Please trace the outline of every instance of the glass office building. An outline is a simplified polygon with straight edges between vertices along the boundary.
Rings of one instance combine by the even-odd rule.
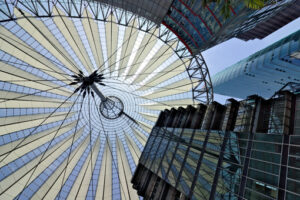
[[[287,92],[281,92],[271,100],[265,100],[257,96],[251,96],[240,102],[230,99],[224,106],[214,102],[208,106],[201,105],[197,108],[191,107],[167,110],[161,113],[160,117],[152,131],[140,159],[132,181],[134,187],[138,193],[147,199],[229,199],[261,199],[265,200],[278,199],[288,199],[292,200],[300,198],[299,135],[299,120],[294,117],[299,115],[300,95]],[[278,114],[278,106],[285,116]],[[274,126],[279,127],[275,133]],[[277,112],[272,111],[277,108]]]
[[[195,17],[194,12],[203,9],[204,19],[200,26],[205,26],[203,34],[209,42],[212,34],[219,33],[223,20],[220,9],[214,2],[205,8],[188,9],[183,3],[187,5],[193,1],[151,0],[98,0],[90,1],[68,0],[0,0],[0,199],[139,199],[138,195],[131,185],[130,181],[148,137],[161,110],[213,101],[211,82],[208,70],[199,48],[190,47],[191,38],[184,36],[186,26],[192,35],[193,40],[199,40],[198,29],[190,29],[199,25],[200,16]],[[168,20],[169,15],[177,19],[184,11],[189,26],[176,25]],[[277,6],[284,7],[294,1],[285,1]],[[234,9],[242,8],[245,4],[235,4]],[[180,13],[175,16],[175,7]]]
[[[195,0],[191,1],[187,0],[174,0],[162,22],[165,25],[173,31],[182,40],[193,54],[196,54],[201,51],[205,50],[229,39],[236,37],[247,41],[248,40],[257,38],[261,39],[300,16],[300,0],[291,0],[279,1],[275,3],[272,1],[268,1],[268,5],[260,10],[255,10],[249,9],[243,1],[231,1],[231,5],[229,9],[229,15],[227,19],[222,11],[225,0],[221,0],[219,3],[211,2],[207,5],[203,6],[203,0]]]
[[[291,82],[300,83],[300,73],[299,69],[300,65],[300,59],[299,55],[300,49],[300,31],[298,31],[282,39],[262,50],[248,57],[218,73],[212,77],[212,81],[215,93],[239,98],[243,99],[252,94],[256,94],[266,98],[270,97],[278,90],[288,83]]]

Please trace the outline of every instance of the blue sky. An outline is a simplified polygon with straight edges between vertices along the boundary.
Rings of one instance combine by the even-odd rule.
[[[248,41],[247,42],[234,38],[220,44],[201,53],[204,57],[210,72],[211,77],[212,76],[217,73],[241,60],[262,49],[285,37],[294,32],[300,29],[300,18],[298,18],[261,40],[256,39]],[[223,104],[227,98],[227,97],[220,95],[215,95],[215,100]]]

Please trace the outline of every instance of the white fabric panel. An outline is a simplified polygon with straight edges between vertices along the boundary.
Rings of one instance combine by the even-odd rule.
[[[0,49],[9,54],[12,55],[18,59],[23,61],[34,67],[39,69],[52,76],[64,82],[65,79],[69,78],[68,76],[64,76],[57,73],[64,73],[58,66],[57,66],[52,63],[47,59],[33,49],[6,29],[4,27],[0,26]],[[55,71],[53,72],[50,71]]]
[[[191,80],[187,79],[183,79],[180,81],[175,82],[172,84],[168,85],[163,88],[160,88],[152,93],[144,96],[145,97],[149,99],[153,99],[168,96],[178,94],[186,92],[191,91],[193,87]]]
[[[30,95],[14,92],[0,90],[0,108],[25,108],[46,107],[50,107],[48,108],[54,107],[58,107],[61,103],[62,105],[63,100],[62,100],[40,96]],[[71,105],[72,103],[68,101],[61,106],[62,107],[67,107]]]
[[[139,141],[144,147],[148,138],[142,133],[137,129],[136,128],[132,128],[132,129],[135,134],[135,135]]]
[[[27,138],[23,140],[23,138],[19,140],[0,146],[0,151],[3,155],[4,154],[14,149],[15,148],[20,148],[27,145],[28,144],[34,141],[46,136],[52,132],[55,131],[57,131],[59,127],[59,125],[58,125],[55,127],[51,128],[44,131],[38,132],[34,131],[36,132],[31,133],[31,135],[27,137]],[[71,122],[73,123],[69,123],[63,126],[62,127],[62,128],[70,126],[71,127],[73,127],[74,126],[76,122]],[[4,155],[0,157],[0,159],[3,159],[5,155]]]
[[[148,109],[153,110],[158,110],[171,109],[172,107],[177,108],[181,106],[182,107],[186,107],[188,105],[194,105],[193,99],[189,99],[191,98],[187,99],[175,100],[167,101],[163,101],[159,103],[147,104],[143,104],[142,106]],[[197,103],[196,101],[195,104]],[[167,105],[164,105],[165,104]]]
[[[146,90],[159,84],[165,81],[170,79],[175,76],[186,71],[186,69],[184,64],[185,62],[187,66],[188,65],[190,61],[188,59],[184,59],[182,60],[178,59],[163,70],[163,73],[158,73],[148,80],[149,81],[143,82],[144,86],[141,87],[137,90]]]
[[[72,129],[74,127],[70,126],[73,124],[69,124],[69,125],[62,127],[59,131],[56,127],[56,129],[51,129],[31,136],[26,139],[26,143],[25,141],[20,144],[17,149],[15,149],[13,153],[10,153],[9,150],[10,149],[14,148],[16,145],[20,143],[20,141],[16,141],[14,146],[10,148],[8,144],[7,146],[6,144],[6,148],[1,146],[2,152],[1,150],[1,154],[6,152],[9,153],[2,156],[1,155],[1,160],[4,159],[4,160],[1,164],[0,162],[0,167],[1,167],[10,162],[11,162],[20,157],[40,146],[45,143],[51,140],[56,133],[57,133],[57,137],[58,136]],[[36,137],[40,135],[40,134],[44,134],[40,137]],[[11,147],[13,145],[11,144],[10,144]]]
[[[66,95],[70,95],[71,93],[72,92],[68,92],[57,89],[51,89],[53,88],[46,85],[43,83],[47,83],[47,81],[36,82],[30,81],[27,79],[25,79],[6,73],[0,71],[1,82],[2,81],[4,81],[14,83],[14,84],[23,86],[39,90],[43,91],[50,90],[51,94],[52,93],[53,93],[65,96]],[[59,87],[60,86],[55,85],[54,87]],[[3,67],[5,67],[4,65]],[[34,80],[33,78],[32,80]]]
[[[16,17],[21,19],[17,20],[18,25],[20,26],[32,36],[37,41],[41,44],[53,55],[72,71],[77,72],[78,70],[76,66],[76,64],[71,57],[66,51],[65,49],[59,42],[52,33],[51,33],[43,22],[34,18],[30,18],[30,14],[23,11],[21,12],[25,13],[26,18],[22,18],[23,17],[23,16],[18,9],[14,9],[14,13]]]
[[[156,115],[155,115],[148,113],[139,112],[139,114],[141,114],[144,118],[153,122],[156,122],[158,116]]]
[[[10,176],[3,180],[0,184],[0,192],[9,187],[9,186],[13,186],[5,193],[11,194],[15,196],[21,192],[21,191],[28,180],[30,175],[31,175],[31,172],[26,175],[22,178],[21,177],[23,175],[27,172],[29,171],[37,165],[40,160],[42,156],[43,155],[40,155],[26,165],[20,169],[16,171]],[[60,142],[60,144],[64,144],[58,148],[57,145],[47,151],[47,152],[44,156],[41,164],[39,164],[33,175],[28,183],[29,184],[53,162],[70,144],[69,144],[71,137],[70,135],[69,137]],[[40,143],[37,145],[41,145]],[[52,136],[51,134],[49,137]],[[67,142],[65,141],[70,140]],[[17,179],[21,178],[20,180]]]
[[[16,84],[20,84],[23,86],[25,86],[33,88],[40,90],[47,90],[59,86],[56,82],[46,81],[42,81],[30,82],[33,80],[41,80],[43,79],[23,70],[17,68],[13,66],[0,61],[1,68],[0,75],[2,81],[4,81],[11,82]],[[53,93],[65,96],[65,95],[69,96],[72,92],[66,88],[62,87],[63,88],[55,89],[54,89],[49,92]],[[14,80],[18,80],[18,82],[14,82]]]
[[[152,72],[156,69],[162,64],[169,58],[174,54],[173,48],[174,50],[177,45],[177,43],[173,43],[171,46],[165,45],[158,51],[142,71],[138,77],[138,78],[135,79],[133,83],[138,83],[142,81]]]
[[[63,11],[56,7],[54,7],[53,12],[53,14],[57,17],[53,17],[53,20],[58,28],[73,50],[80,61],[85,67],[90,74],[93,70],[92,69],[92,64],[89,57],[83,44],[76,28],[72,20],[66,17],[65,18],[65,13]],[[75,69],[75,72],[78,72],[78,69]]]
[[[137,145],[133,140],[128,134],[125,134],[126,138],[126,141],[129,148],[131,154],[136,165],[137,165],[141,154],[141,152]]]
[[[107,53],[107,57],[109,65],[110,72],[112,72],[115,68],[117,52],[118,36],[118,26],[116,23],[116,19],[114,15],[112,14],[107,18],[109,21],[110,22],[106,22],[105,26],[106,30],[106,41]]]
[[[1,126],[1,131],[0,135],[3,135],[9,133],[18,131],[36,126],[37,126],[42,122],[43,122],[45,118],[37,118],[37,119],[29,121],[25,121],[14,124],[10,124]],[[66,116],[67,112],[64,112],[60,113],[56,113],[54,114],[50,117],[43,123],[48,123],[58,121],[64,119]],[[71,117],[74,113],[75,112],[70,112],[68,116],[69,117]],[[40,116],[42,116],[46,117],[47,116],[51,114],[44,114]]]
[[[100,142],[99,138],[96,142],[96,143],[92,148],[92,156],[93,160],[91,161],[90,152],[83,166],[82,165],[82,169],[78,175],[75,183],[74,183],[69,195],[68,198],[73,199],[76,195],[76,199],[85,199],[88,191],[90,181],[92,180],[92,174],[91,170],[93,170],[95,166],[97,156],[100,146]],[[96,181],[94,181],[93,184],[96,184]],[[96,192],[97,191],[94,191],[94,195]]]
[[[147,123],[141,121],[137,121],[138,123],[141,127],[142,128],[148,133],[150,133],[152,129],[152,126]]]
[[[52,113],[44,113],[46,114],[41,114],[23,115],[13,116],[2,118],[1,117],[0,123],[0,127],[3,127],[8,126],[12,124],[18,124],[24,122],[40,119],[44,119],[50,115]],[[52,114],[53,118],[54,116],[63,115],[67,113],[68,112],[56,112]]]
[[[104,60],[103,59],[102,46],[101,48],[100,36],[98,26],[96,22],[92,18],[92,14],[86,9],[85,9],[83,14],[82,23],[85,30],[86,35],[88,39],[89,45],[91,47],[93,55],[97,65],[96,67],[98,68],[102,65],[103,65]]]
[[[87,147],[89,144],[89,137],[86,137],[82,144],[80,145],[75,149],[73,149],[73,151],[70,156],[69,164],[68,164],[67,168],[64,167],[65,173],[65,177],[63,181],[63,175],[60,175],[59,178],[45,197],[45,199],[54,199],[58,194],[60,190],[62,182],[64,184],[69,176],[81,157],[84,151]],[[80,136],[83,131],[83,128],[76,133],[75,141],[79,136]],[[60,166],[66,166],[66,160],[65,162]],[[70,145],[71,144],[67,145],[70,146]]]
[[[139,199],[136,190],[132,188],[131,180],[132,174],[131,175],[131,170],[127,157],[125,153],[125,150],[123,145],[118,136],[117,139],[117,150],[118,168],[120,183],[120,187],[124,188],[122,189],[121,190],[121,195],[122,199]]]
[[[136,73],[145,59],[152,50],[156,43],[158,39],[154,36],[151,39],[151,33],[147,34],[146,33],[140,45],[136,54],[133,62],[129,72],[127,75],[127,79],[128,78],[132,77],[133,74],[137,74]],[[150,43],[147,45],[148,41]],[[149,65],[145,66],[148,67],[149,67]],[[150,62],[148,63],[151,63],[151,59]],[[153,32],[155,30],[154,28]],[[156,55],[153,56],[156,57]],[[150,38],[150,42],[149,40]]]
[[[123,41],[122,44],[122,50],[121,54],[120,69],[119,76],[121,76],[125,70],[126,68],[130,57],[133,52],[133,49],[136,42],[139,31],[135,28],[138,24],[137,25],[138,21],[136,20],[132,20],[129,24],[128,28],[127,26],[126,28]],[[135,64],[135,62],[132,63]]]
[[[33,196],[32,199],[55,199],[56,196],[60,190],[61,185],[65,183],[66,177],[68,177],[68,173],[66,171],[66,176],[64,181],[62,181],[64,173],[66,169],[67,162],[67,158],[55,171],[48,179]],[[76,149],[71,149],[73,150],[70,156],[68,167],[73,166],[74,161],[78,163],[78,156],[76,161],[75,154],[81,149],[77,147]],[[63,150],[67,150],[66,148],[71,145],[72,138],[71,136],[67,143],[62,149]],[[78,136],[82,133],[82,128],[81,130],[76,132],[76,136],[74,140],[76,140]]]
[[[104,200],[108,200],[112,199],[112,158],[108,145],[108,143],[106,143],[105,150],[103,154],[102,163],[101,165],[99,178],[97,190],[96,197],[95,199]]]

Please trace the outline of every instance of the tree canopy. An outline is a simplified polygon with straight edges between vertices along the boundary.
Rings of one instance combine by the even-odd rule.
[[[235,1],[239,1],[240,3],[240,0],[203,0],[202,2],[203,6],[207,6],[209,4],[213,2],[217,3],[221,3],[221,2],[225,1],[221,9],[222,14],[227,18],[231,16],[230,15],[231,6]],[[251,9],[260,9],[264,7],[268,1],[269,0],[243,0],[247,7]]]

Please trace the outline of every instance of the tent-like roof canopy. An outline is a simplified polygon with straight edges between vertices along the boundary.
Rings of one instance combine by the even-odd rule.
[[[77,198],[108,199],[138,199],[137,192],[131,188],[130,180],[144,145],[160,111],[167,109],[210,101],[209,81],[202,81],[209,76],[202,56],[193,57],[182,42],[167,28],[125,10],[97,2],[75,1],[37,1],[5,1],[1,3],[0,12],[0,161],[0,196],[6,199],[55,199]],[[94,72],[98,75],[91,78]]]

